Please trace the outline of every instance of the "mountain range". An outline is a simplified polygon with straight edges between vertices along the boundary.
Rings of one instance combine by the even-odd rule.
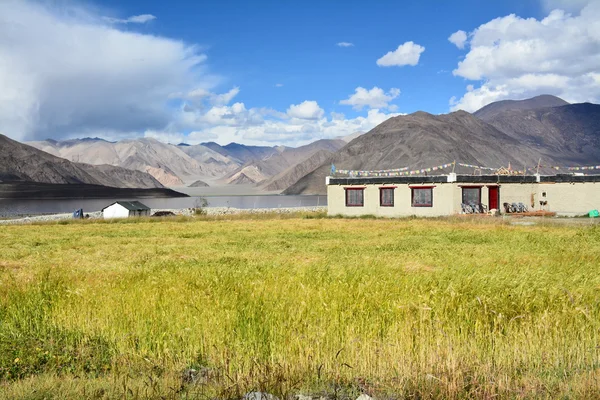
[[[49,140],[27,143],[30,145],[50,154],[69,160],[94,165],[110,165],[148,173],[165,186],[178,187],[191,184],[199,180],[212,184],[258,184],[309,158],[315,153],[322,150],[335,152],[347,143],[341,139],[321,140],[296,148],[281,146],[249,146],[233,143],[223,146],[213,142],[191,145],[181,143],[177,145],[167,144],[152,138],[144,138],[112,142],[97,138],[87,138],[62,141]]]
[[[557,97],[545,95],[522,101],[504,101],[491,104],[472,114],[460,111],[444,115],[433,115],[421,112],[389,119],[367,133],[356,138],[318,167],[285,190],[283,194],[322,194],[326,193],[325,178],[330,172],[331,163],[340,169],[365,170],[395,168],[407,166],[411,169],[425,168],[455,161],[475,165],[494,167],[511,166],[516,169],[536,167],[538,163],[548,166],[583,165],[596,165],[600,163],[600,105],[587,103],[581,104],[570,104]],[[474,173],[472,168],[457,167],[454,171],[462,173]],[[540,172],[555,173],[553,169],[542,167]]]
[[[462,111],[441,115],[433,115],[422,111],[390,118],[366,133],[359,132],[345,137],[318,140],[302,147],[272,146],[249,146],[232,142],[223,146],[213,142],[191,145],[183,143],[176,145],[163,143],[150,137],[113,142],[95,138],[77,139],[62,141],[50,140],[28,143],[42,151],[31,157],[20,157],[13,140],[11,151],[6,138],[0,144],[6,148],[0,162],[0,176],[57,183],[91,182],[104,185],[124,187],[192,186],[196,187],[244,184],[263,191],[291,194],[321,194],[325,192],[325,178],[330,172],[332,163],[339,169],[365,170],[399,168],[419,169],[453,162],[498,167],[511,165],[514,169],[537,166],[541,159],[542,172],[553,172],[543,165],[595,165],[600,163],[600,104],[570,104],[555,96],[544,95],[530,99],[514,101],[509,100],[492,103],[472,114]],[[473,169],[457,166],[455,172],[473,173]],[[1,167],[7,163],[11,168]]]

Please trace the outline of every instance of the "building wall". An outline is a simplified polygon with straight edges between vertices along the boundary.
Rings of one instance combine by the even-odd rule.
[[[130,211],[129,214],[130,217],[139,217],[150,216],[150,210],[141,210],[139,211]]]
[[[129,210],[122,206],[118,204],[113,204],[103,210],[103,218],[105,219],[120,218],[128,218],[129,216]]]
[[[450,215],[454,213],[454,193],[452,184],[438,184],[410,185],[403,184],[397,185],[358,185],[354,186],[348,185],[344,186],[340,185],[328,185],[328,215],[342,215],[349,216],[372,215],[384,217],[414,216],[439,216]],[[433,207],[412,207],[411,187],[419,187],[422,186],[433,186]],[[364,196],[364,207],[346,207],[345,203],[346,197],[345,188],[351,188],[354,187],[365,187]],[[390,207],[380,206],[380,198],[379,187],[391,187],[395,186],[394,195],[394,206]]]
[[[479,184],[447,183],[437,183],[430,185],[415,185],[401,184],[379,185],[328,185],[328,215],[342,215],[349,216],[372,215],[384,217],[423,216],[440,216],[460,214],[462,210],[462,187],[481,187],[481,202],[489,207],[489,187],[493,185]],[[600,208],[600,183],[585,183],[510,183],[497,185],[500,191],[499,206],[500,212],[504,212],[503,203],[523,203],[531,211],[544,210],[556,212],[560,215],[579,215],[587,213],[591,210]],[[433,207],[411,207],[411,187],[433,186]],[[364,207],[345,207],[345,188],[364,187]],[[380,207],[379,187],[388,187],[395,186],[393,207]],[[539,200],[544,200],[548,202],[546,206],[540,206]]]
[[[572,216],[585,214],[594,209],[600,209],[600,183],[588,182],[584,183],[540,183],[538,186],[538,196],[535,201],[542,200],[546,200],[547,204],[543,209],[556,212],[560,215]],[[541,197],[545,191],[547,197]]]

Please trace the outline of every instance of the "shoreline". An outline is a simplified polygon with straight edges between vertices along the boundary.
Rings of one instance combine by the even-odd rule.
[[[327,211],[327,206],[310,206],[306,207],[293,207],[271,208],[253,208],[245,209],[229,207],[209,207],[203,208],[204,215],[213,216],[249,214],[288,214],[300,212],[313,212],[315,213]],[[58,213],[56,214],[33,215],[27,216],[0,220],[0,225],[17,225],[41,222],[49,222],[69,220],[73,220],[72,213]],[[172,209],[162,208],[160,209],[151,209],[151,216],[155,213],[160,211],[165,212],[173,212],[176,216],[191,217],[195,215],[192,208],[186,208]],[[93,212],[85,213],[83,215],[89,215],[91,220],[99,220],[103,219],[101,210]],[[154,217],[157,218],[169,218],[167,217]]]

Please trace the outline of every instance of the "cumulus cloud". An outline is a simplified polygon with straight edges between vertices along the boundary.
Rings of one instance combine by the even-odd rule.
[[[353,43],[349,42],[340,42],[336,44],[339,47],[353,47],[354,45]]]
[[[414,66],[418,64],[421,54],[425,51],[425,47],[418,45],[411,41],[401,44],[396,50],[389,52],[377,60],[377,65],[382,67],[397,66],[403,66],[407,65]]]
[[[153,15],[149,14],[143,14],[141,15],[131,16],[131,17],[124,19],[105,17],[104,18],[107,22],[114,23],[126,24],[130,23],[143,24],[153,20],[157,18]]]
[[[551,94],[556,95],[570,102],[600,102],[600,83],[598,79],[600,72],[600,2],[592,2],[582,10],[579,15],[572,15],[560,10],[553,10],[544,18],[540,20],[533,18],[524,19],[513,14],[493,20],[480,26],[470,34],[469,52],[452,73],[468,80],[480,82],[479,87],[472,87],[459,99],[454,99],[450,105],[452,110],[461,109],[472,112],[493,101],[511,98],[526,98],[541,94]]]
[[[456,47],[460,49],[464,49],[465,46],[467,41],[467,34],[465,31],[459,30],[451,35],[448,39],[451,43],[453,43]]]
[[[238,86],[217,90],[222,79],[208,72],[207,58],[197,45],[154,35],[139,33],[123,23],[109,22],[88,8],[52,7],[57,3],[22,0],[1,0],[0,8],[0,132],[21,141],[93,136],[114,140],[144,136],[172,143],[180,142],[197,143],[210,140],[226,143],[232,141],[254,144],[302,144],[317,139],[350,134],[359,131],[367,131],[393,114],[394,106],[389,105],[386,112],[374,109],[365,116],[347,119],[338,115],[327,117],[316,101],[304,101],[283,110],[249,107],[237,99],[241,90]],[[146,18],[132,18],[130,23],[141,22]],[[391,90],[385,96],[394,95]]]
[[[396,108],[394,106],[390,106],[389,103],[400,95],[400,89],[393,88],[386,94],[382,88],[374,87],[369,90],[361,87],[357,87],[354,94],[350,95],[348,99],[340,101],[340,104],[345,105],[351,105],[356,110],[362,110],[365,106],[374,109]]]
[[[325,111],[320,107],[316,101],[305,101],[301,103],[296,105],[292,105],[288,108],[287,113],[289,117],[308,120],[315,120],[323,117]]]
[[[131,32],[124,32],[98,18],[88,17],[84,9],[69,13],[55,11],[40,3],[15,0],[0,1],[0,107],[0,131],[20,140],[30,140],[71,136],[102,135],[109,132],[116,136],[151,129],[162,129],[171,121],[171,113],[166,104],[171,93],[189,90],[189,86],[210,86],[213,79],[204,73],[203,65],[206,58],[197,47],[174,40]]]

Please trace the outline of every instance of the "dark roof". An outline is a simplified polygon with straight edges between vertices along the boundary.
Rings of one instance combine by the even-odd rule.
[[[435,183],[447,183],[447,175],[432,175],[430,176],[408,176],[386,177],[330,177],[329,185],[374,184],[412,184]],[[535,175],[514,175],[510,176],[506,175],[485,175],[481,176],[475,175],[457,175],[456,180],[457,183],[536,183],[537,179]],[[558,174],[540,177],[540,182],[551,183],[597,182],[600,182],[600,175],[584,175]]]
[[[150,210],[150,208],[138,201],[118,201],[114,203],[113,203],[108,206],[103,208],[102,211],[107,208],[115,204],[118,204],[127,209],[130,211],[141,211]]]

